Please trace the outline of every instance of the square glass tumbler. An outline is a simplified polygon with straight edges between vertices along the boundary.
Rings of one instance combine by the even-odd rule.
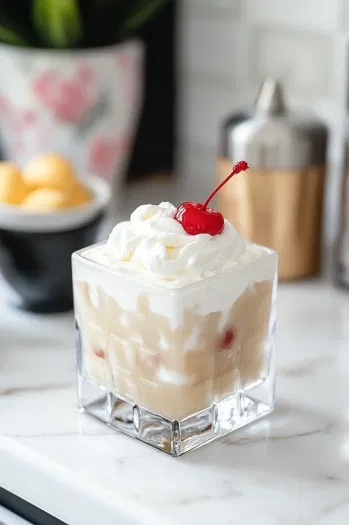
[[[168,281],[161,285],[102,264],[95,255],[102,245],[96,245],[73,254],[73,272],[77,343],[78,391],[79,408],[123,432],[175,456],[180,455],[243,426],[271,412],[274,404],[274,344],[277,277],[277,254],[269,249],[249,245],[254,255],[227,272],[180,288],[171,288]]]

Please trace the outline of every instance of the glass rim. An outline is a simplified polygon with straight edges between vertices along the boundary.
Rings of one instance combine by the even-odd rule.
[[[145,278],[141,272],[136,273],[129,271],[125,268],[111,267],[106,264],[88,258],[84,253],[100,246],[106,245],[107,241],[105,240],[75,251],[72,255],[72,260],[79,260],[88,265],[97,269],[103,270],[120,277],[131,280],[134,282],[138,282],[146,283],[149,287],[153,287],[163,291],[175,293],[185,292],[215,281],[223,279],[232,274],[238,274],[242,271],[245,272],[248,267],[256,262],[255,259],[244,264],[237,262],[233,267],[228,269],[213,276],[204,278],[194,282],[185,283],[179,286],[173,285],[176,281],[171,281],[163,280],[162,284],[150,278]],[[267,256],[276,255],[278,259],[278,254],[273,250],[264,246],[249,242],[250,245],[262,248]],[[277,262],[276,262],[274,276],[278,273]]]

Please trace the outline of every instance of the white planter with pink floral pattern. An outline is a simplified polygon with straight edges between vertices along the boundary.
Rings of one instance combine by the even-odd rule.
[[[137,41],[130,41],[122,44],[100,49],[64,51],[25,49],[0,44],[0,126],[1,148],[4,156],[23,166],[33,157],[39,153],[53,151],[66,155],[73,161],[82,179],[88,172],[113,182],[116,190],[120,189],[136,131],[143,97],[143,45]]]

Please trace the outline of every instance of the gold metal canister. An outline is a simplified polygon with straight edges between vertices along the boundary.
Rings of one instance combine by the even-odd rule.
[[[289,113],[286,109],[280,83],[272,79],[268,79],[263,83],[253,113],[236,115],[226,120],[223,129],[223,137],[221,151],[218,161],[218,177],[221,182],[230,172],[232,164],[242,159],[247,161],[250,167],[248,171],[238,175],[218,193],[219,209],[233,224],[242,235],[253,242],[268,246],[280,254],[279,275],[281,279],[293,279],[311,276],[317,274],[321,266],[322,223],[326,166],[327,128],[320,122],[310,117],[299,116]]]

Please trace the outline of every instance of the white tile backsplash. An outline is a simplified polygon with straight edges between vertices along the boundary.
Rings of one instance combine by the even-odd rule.
[[[336,110],[341,112],[342,116],[347,116],[349,111],[349,34],[343,34],[334,38],[334,48],[333,59],[331,64],[332,74],[332,101],[336,108]]]
[[[201,82],[201,78],[189,74],[182,77],[181,98],[179,121],[179,136],[186,141],[208,147],[213,147],[217,144],[219,127],[223,118],[230,113],[241,107],[242,101],[242,97],[237,95],[234,85],[229,86],[221,85],[215,83]]]
[[[337,27],[339,14],[341,5],[341,0],[260,0],[245,0],[245,11],[248,22],[258,23],[272,26],[305,29],[314,32],[330,32]]]
[[[252,34],[253,41],[250,48],[251,55],[249,64],[251,81],[258,84],[267,76],[275,77],[283,81],[285,88],[293,98],[297,97],[300,101],[311,101],[317,98],[329,97],[331,90],[331,79],[332,37],[328,35],[323,35],[296,30],[271,28],[267,27],[258,27]]]
[[[189,17],[183,17],[181,29],[180,47],[181,67],[186,70],[193,72],[202,72],[211,77],[220,76],[224,76],[231,79],[235,77],[237,69],[237,55],[239,48],[239,27],[228,19],[207,19],[199,17],[192,19]]]
[[[232,17],[237,18],[240,14],[242,10],[242,5],[244,0],[183,0],[183,4],[185,9],[194,11],[195,13],[208,16],[211,18],[217,18]]]
[[[340,17],[340,26],[343,30],[348,31],[349,31],[349,1],[347,0],[341,0]]]

